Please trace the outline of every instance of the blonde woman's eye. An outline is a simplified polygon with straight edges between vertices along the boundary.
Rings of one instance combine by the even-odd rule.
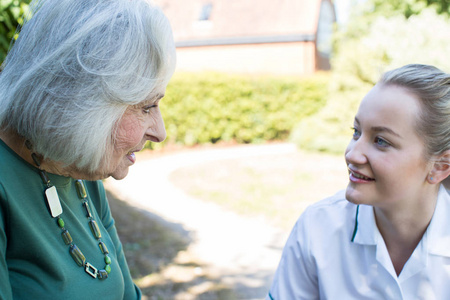
[[[380,147],[385,148],[390,146],[390,143],[385,140],[381,138],[377,137],[375,140],[375,144]]]
[[[353,139],[355,139],[355,140],[359,138],[361,135],[361,134],[357,128],[353,127],[350,128],[353,130]]]

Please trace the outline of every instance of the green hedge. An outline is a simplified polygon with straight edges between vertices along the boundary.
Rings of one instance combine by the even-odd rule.
[[[240,143],[256,143],[264,141],[287,139],[294,125],[304,118],[315,113],[325,105],[327,97],[328,74],[318,74],[311,77],[299,78],[290,78],[234,75],[206,73],[177,73],[167,87],[166,96],[161,102],[160,106],[167,130],[167,140],[162,144],[151,144],[151,147],[161,147],[165,144],[172,143],[190,146],[198,144],[216,143],[222,141],[234,141]]]

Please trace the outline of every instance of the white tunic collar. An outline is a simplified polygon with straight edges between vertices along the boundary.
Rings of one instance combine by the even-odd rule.
[[[446,220],[450,217],[450,196],[446,189],[441,185],[439,190],[437,202],[434,214],[425,234],[424,238],[428,239],[427,243],[428,245],[427,250],[431,254],[450,257],[450,227],[447,228],[442,224],[446,224]],[[356,210],[355,225],[352,242],[363,245],[377,245],[381,236],[377,227],[373,210],[373,207],[368,205],[359,205],[359,208]]]
[[[402,282],[416,274],[426,267],[428,259],[428,255],[434,255],[450,257],[450,229],[442,225],[447,223],[446,220],[450,211],[450,197],[445,188],[441,185],[438,195],[436,207],[431,221],[424,235],[401,272],[398,280]],[[376,258],[383,267],[395,278],[395,272],[383,239],[376,225],[375,217],[372,206],[364,205],[359,205],[355,213],[355,228],[353,234],[352,241],[357,244],[369,246],[376,246]]]
[[[427,230],[429,242],[428,243],[428,251],[430,254],[442,256],[450,257],[450,228],[443,225],[449,223],[445,220],[448,220],[450,216],[450,196],[446,189],[441,185],[439,192],[435,211],[433,217]]]

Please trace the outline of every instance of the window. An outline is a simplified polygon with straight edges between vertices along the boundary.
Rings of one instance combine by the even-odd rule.
[[[211,4],[213,3],[207,3],[202,6],[200,14],[198,20],[201,21],[208,21],[210,18],[211,13],[213,5]]]
[[[317,41],[317,49],[320,55],[324,57],[329,58],[332,51],[332,42],[333,24],[335,20],[334,10],[332,4],[328,1],[325,0],[321,2],[316,41]]]

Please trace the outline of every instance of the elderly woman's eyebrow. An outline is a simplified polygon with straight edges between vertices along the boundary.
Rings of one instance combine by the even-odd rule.
[[[133,106],[137,107],[142,105],[142,104],[146,105],[147,104],[152,104],[161,99],[166,95],[162,93],[156,93],[158,94],[151,95],[141,102]]]
[[[156,93],[158,94],[151,95],[146,99],[142,102],[153,102],[157,101],[161,99],[166,95],[162,93]]]

